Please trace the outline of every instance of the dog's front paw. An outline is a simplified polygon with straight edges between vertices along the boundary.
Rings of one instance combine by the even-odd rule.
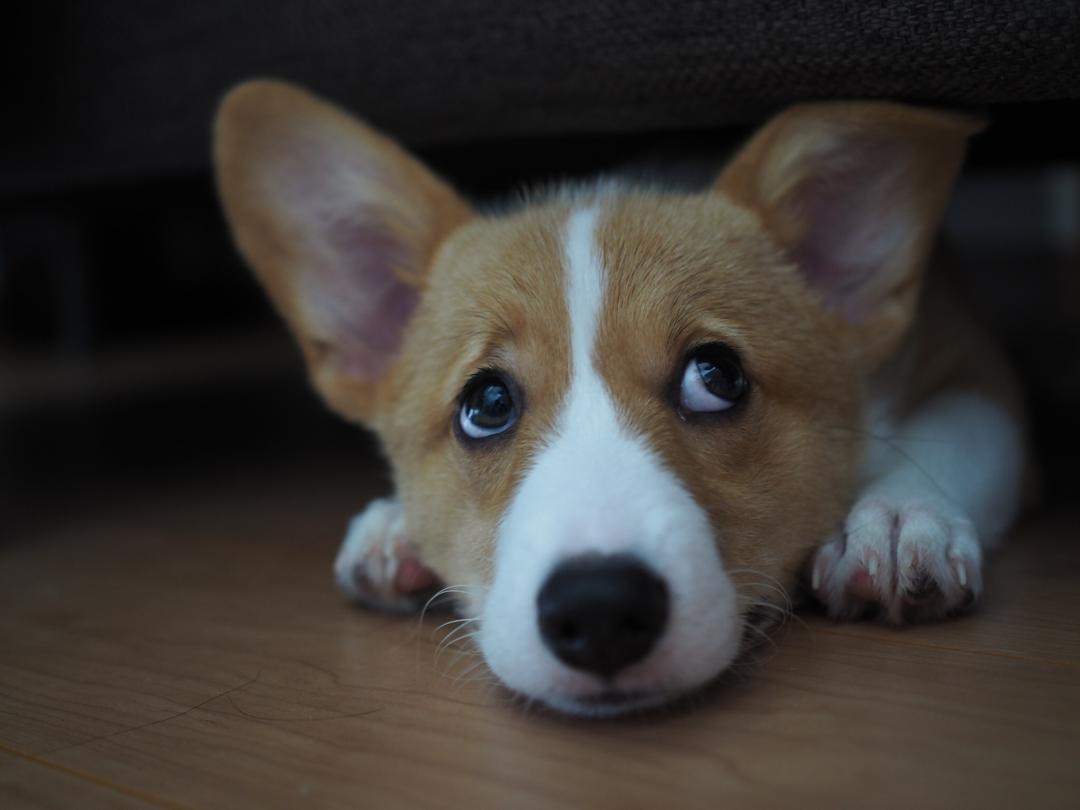
[[[439,583],[437,577],[420,562],[417,552],[408,537],[402,508],[396,498],[374,500],[364,511],[353,518],[334,564],[335,577],[342,590],[352,599],[372,608],[394,612],[415,612],[422,607],[430,593]]]
[[[899,623],[940,618],[972,606],[981,592],[981,552],[973,524],[953,506],[936,498],[866,495],[850,511],[843,534],[817,550],[811,566],[811,588],[834,618],[856,618],[876,609],[888,622]]]

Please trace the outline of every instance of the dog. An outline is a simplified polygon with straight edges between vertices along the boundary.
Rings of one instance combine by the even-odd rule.
[[[556,189],[497,214],[481,214],[397,144],[334,106],[288,84],[259,79],[229,92],[215,121],[214,157],[220,197],[236,244],[298,341],[314,387],[333,411],[377,433],[392,468],[396,495],[376,501],[352,521],[334,568],[339,583],[354,599],[382,610],[417,611],[437,584],[454,593],[488,667],[513,692],[571,715],[612,715],[666,703],[715,679],[738,658],[751,633],[787,610],[787,594],[806,592],[840,620],[876,613],[892,624],[938,619],[967,609],[981,596],[983,553],[1000,541],[1019,511],[1029,468],[1023,409],[1015,380],[1000,354],[926,266],[969,139],[984,123],[965,114],[880,102],[800,104],[773,117],[741,148],[708,187],[693,194],[629,186],[616,180]]]

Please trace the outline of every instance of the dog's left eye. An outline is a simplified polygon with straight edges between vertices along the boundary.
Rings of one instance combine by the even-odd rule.
[[[517,418],[517,408],[508,385],[499,375],[492,372],[486,372],[471,380],[463,392],[459,414],[459,425],[463,434],[470,439],[482,439],[502,433],[512,427]]]
[[[729,410],[741,400],[747,391],[749,384],[735,351],[723,344],[715,343],[700,347],[691,354],[685,367],[680,385],[679,404],[685,411],[697,413],[713,413]]]

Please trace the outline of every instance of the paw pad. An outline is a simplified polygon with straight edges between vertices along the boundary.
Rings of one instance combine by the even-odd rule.
[[[371,503],[366,510],[352,520],[334,565],[335,578],[342,589],[353,600],[373,608],[394,612],[415,612],[422,608],[430,595],[439,585],[439,578],[420,561],[418,552],[408,538],[400,503],[391,499],[380,499]]]
[[[888,622],[899,623],[940,618],[971,606],[981,592],[981,551],[971,522],[949,505],[918,500],[892,500],[870,495],[857,503],[848,516],[843,533],[816,551],[811,568],[811,588],[835,618],[857,618],[872,610],[880,613]]]

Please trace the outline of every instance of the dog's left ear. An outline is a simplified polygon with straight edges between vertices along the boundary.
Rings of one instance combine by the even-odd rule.
[[[796,106],[775,117],[752,138],[720,176],[717,188],[758,214],[766,228],[829,305],[855,327],[855,340],[862,362],[872,367],[893,351],[913,319],[927,258],[964,156],[967,139],[982,128],[982,121],[962,115],[885,102],[807,104]]]
[[[389,377],[437,248],[448,235],[472,216],[469,207],[445,184],[392,141],[334,106],[284,82],[261,80],[243,84],[226,95],[215,122],[214,155],[219,190],[236,243],[301,345],[314,386],[332,408],[350,420],[371,422],[383,381]]]

